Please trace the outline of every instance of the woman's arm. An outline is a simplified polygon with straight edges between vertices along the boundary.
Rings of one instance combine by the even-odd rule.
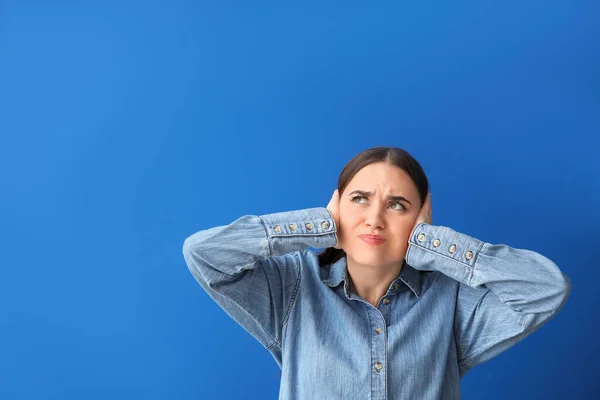
[[[281,333],[287,319],[287,314],[295,299],[300,281],[300,251],[309,248],[325,248],[333,246],[337,243],[335,222],[326,208],[311,208],[259,216],[246,215],[227,225],[200,231],[186,238],[183,245],[183,253],[187,266],[197,281],[218,305],[268,349],[281,345]]]
[[[420,270],[436,270],[460,282],[455,318],[455,330],[459,360],[461,364],[461,377],[474,366],[486,361],[512,346],[546,323],[562,308],[571,292],[571,282],[551,260],[533,251],[512,248],[506,245],[487,243],[445,227],[419,223],[410,237],[406,260],[409,265]]]

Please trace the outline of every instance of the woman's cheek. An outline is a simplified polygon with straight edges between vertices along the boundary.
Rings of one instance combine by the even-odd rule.
[[[346,246],[345,245],[344,224],[343,220],[340,214],[340,219],[338,227],[337,225],[337,230],[336,234],[340,243],[341,243],[342,247]]]
[[[348,221],[348,219],[342,219],[340,215],[340,225],[338,228],[338,237],[342,246],[343,247],[347,247],[350,245],[349,241],[351,240],[352,236],[352,228],[351,221]]]

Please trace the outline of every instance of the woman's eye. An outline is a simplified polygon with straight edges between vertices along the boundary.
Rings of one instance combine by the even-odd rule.
[[[365,204],[357,200],[365,200],[367,199],[363,196],[356,196],[351,199],[352,203],[353,202],[361,204]],[[406,208],[399,202],[394,202],[393,201],[392,206],[397,205],[400,207],[391,207],[395,210],[405,210]]]
[[[403,210],[406,208],[399,202],[395,202],[392,204],[396,204],[400,206],[402,208],[394,208],[397,210]]]
[[[352,198],[351,201],[356,202],[358,202],[355,200],[360,199],[365,199],[365,197],[361,196],[356,196]]]

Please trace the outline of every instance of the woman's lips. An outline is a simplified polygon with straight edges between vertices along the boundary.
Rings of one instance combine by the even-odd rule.
[[[382,238],[370,235],[360,235],[359,237],[365,242],[370,245],[372,245],[376,246],[381,244],[386,240]]]

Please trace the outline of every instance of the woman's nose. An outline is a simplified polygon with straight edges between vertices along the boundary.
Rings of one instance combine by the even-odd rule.
[[[373,206],[375,207],[370,208],[366,220],[366,224],[371,227],[373,227],[384,228],[385,226],[384,221],[382,216],[383,210],[379,207]]]

